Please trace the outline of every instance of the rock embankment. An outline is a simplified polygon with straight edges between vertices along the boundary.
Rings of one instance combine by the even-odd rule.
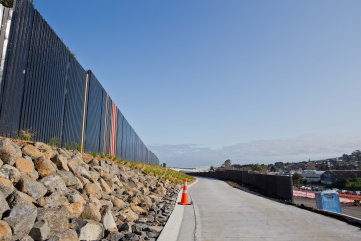
[[[180,186],[117,163],[108,159],[94,158],[89,155],[83,155],[77,151],[69,151],[61,148],[51,147],[43,143],[17,142],[17,144],[9,139],[0,139],[0,240],[49,240],[53,241],[90,240],[156,240],[173,209]]]

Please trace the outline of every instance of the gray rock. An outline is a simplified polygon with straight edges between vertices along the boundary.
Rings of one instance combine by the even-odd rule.
[[[10,227],[7,222],[3,221],[0,220],[0,240],[3,241],[10,241],[12,237],[12,231]]]
[[[20,241],[35,241],[28,235],[24,236],[21,240],[20,238]]]
[[[147,237],[150,238],[156,238],[160,235],[158,233],[152,232],[146,232]]]
[[[10,210],[10,208],[7,202],[3,193],[1,191],[3,190],[0,190],[0,220],[2,217],[3,213],[9,210]]]
[[[71,223],[74,228],[79,236],[80,233],[81,228],[83,228],[88,222],[88,221],[84,219],[75,218],[71,220]]]
[[[83,186],[79,180],[74,176],[72,172],[68,171],[61,170],[56,173],[62,178],[65,183],[67,187],[73,187],[71,188],[81,189]]]
[[[29,234],[34,240],[46,240],[50,231],[49,225],[48,225],[47,221],[43,220],[38,220],[34,225]]]
[[[116,232],[117,230],[117,226],[114,220],[114,218],[112,214],[111,209],[107,206],[104,207],[102,211],[102,222],[105,229],[106,230],[110,232]]]
[[[91,221],[89,221],[85,226],[80,229],[80,233],[79,238],[81,240],[99,240],[103,238],[104,234],[104,229],[103,225],[97,222]]]
[[[66,157],[67,160],[69,160],[72,156],[71,152],[67,150],[60,148],[58,148],[57,152],[58,150],[59,155],[64,155],[62,156]]]
[[[1,168],[3,164],[4,164],[2,160],[0,158],[0,166]]]
[[[63,205],[67,205],[69,204],[67,198],[65,196],[58,192],[54,192],[49,196],[44,198],[45,204],[43,207],[48,208],[57,208]]]
[[[139,239],[138,235],[137,235],[133,233],[126,233],[124,237],[123,236],[122,240],[127,241],[138,241]]]
[[[132,227],[132,232],[136,234],[140,235],[142,231],[142,226],[139,224],[134,224]]]
[[[42,197],[47,193],[47,189],[43,184],[25,176],[21,178],[18,188],[23,192],[31,196],[36,200]]]
[[[131,227],[130,223],[127,222],[123,224],[118,228],[119,231],[123,231],[131,233],[132,231],[132,225]]]
[[[63,207],[59,208],[38,208],[38,213],[37,220],[45,220],[47,221],[50,228],[50,232],[49,235],[53,235],[54,234],[63,232],[67,230],[69,225],[68,218],[68,214],[67,210]]]
[[[77,241],[79,240],[77,234],[75,230],[69,229],[64,232],[58,233],[52,236],[49,236],[47,240],[48,241]]]
[[[57,192],[55,191],[61,192],[65,192],[67,188],[66,187],[65,183],[61,177],[56,174],[52,174],[52,175],[44,177],[39,181],[51,192]]]
[[[11,181],[16,184],[20,179],[21,175],[19,171],[14,167],[7,164],[6,164],[2,166],[0,170],[0,177],[6,178],[10,180]]]
[[[33,205],[31,204],[36,201],[31,197],[26,194],[16,190],[14,192],[9,195],[6,199],[7,203],[8,203],[10,208],[12,209],[16,206],[20,206],[24,204],[29,204]]]
[[[12,165],[16,162],[15,161],[17,158],[22,156],[22,152],[19,146],[14,143],[8,139],[0,139],[0,158],[3,162],[7,164]]]
[[[8,217],[4,218],[4,222],[5,221],[11,226],[13,233],[13,240],[21,239],[29,233],[33,226],[37,216],[37,210],[35,206],[31,203],[22,201],[24,202],[18,202],[17,205],[13,206]]]
[[[14,189],[13,183],[9,180],[5,178],[0,177],[0,189],[6,199],[12,192],[13,192],[15,188]]]
[[[124,236],[124,233],[123,233],[118,232],[114,233],[108,236],[107,239],[108,240],[113,241],[117,241],[121,240]]]
[[[68,161],[68,165],[71,171],[77,176],[82,176],[88,179],[91,179],[91,176],[89,172],[89,166],[82,160],[82,156],[77,155]]]
[[[52,160],[56,165],[59,170],[62,170],[69,171],[69,169],[67,159],[64,155],[56,155]]]

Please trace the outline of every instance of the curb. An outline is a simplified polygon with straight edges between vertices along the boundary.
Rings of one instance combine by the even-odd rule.
[[[184,207],[185,206],[181,205],[176,204],[181,201],[181,198],[183,189],[182,188],[178,194],[178,195],[175,207],[167,222],[157,240],[158,241],[177,241],[183,218],[184,211]],[[187,186],[190,187],[198,182],[197,178],[196,181],[189,185]]]

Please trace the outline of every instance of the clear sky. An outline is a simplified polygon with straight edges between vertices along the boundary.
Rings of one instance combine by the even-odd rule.
[[[256,0],[120,0],[106,1],[64,0],[60,1],[34,0],[35,5],[48,22],[75,54],[84,67],[93,71],[141,138],[163,161],[175,166],[218,165],[228,157],[237,163],[305,160],[333,156],[361,148],[361,90],[361,0],[306,0],[298,1]],[[297,145],[300,140],[307,146],[313,144],[311,149]],[[334,140],[338,143],[330,150],[329,140]],[[288,154],[282,153],[287,148]],[[273,156],[264,150],[272,152]]]

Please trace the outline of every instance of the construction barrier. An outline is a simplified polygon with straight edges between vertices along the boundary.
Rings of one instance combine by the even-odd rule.
[[[228,181],[232,181],[240,184],[244,184],[250,186],[256,191],[268,196],[287,201],[293,202],[293,193],[292,178],[288,176],[283,176],[269,175],[254,173],[248,171],[230,170],[224,170],[222,171],[208,172],[188,173],[191,175],[216,178],[222,180]]]

